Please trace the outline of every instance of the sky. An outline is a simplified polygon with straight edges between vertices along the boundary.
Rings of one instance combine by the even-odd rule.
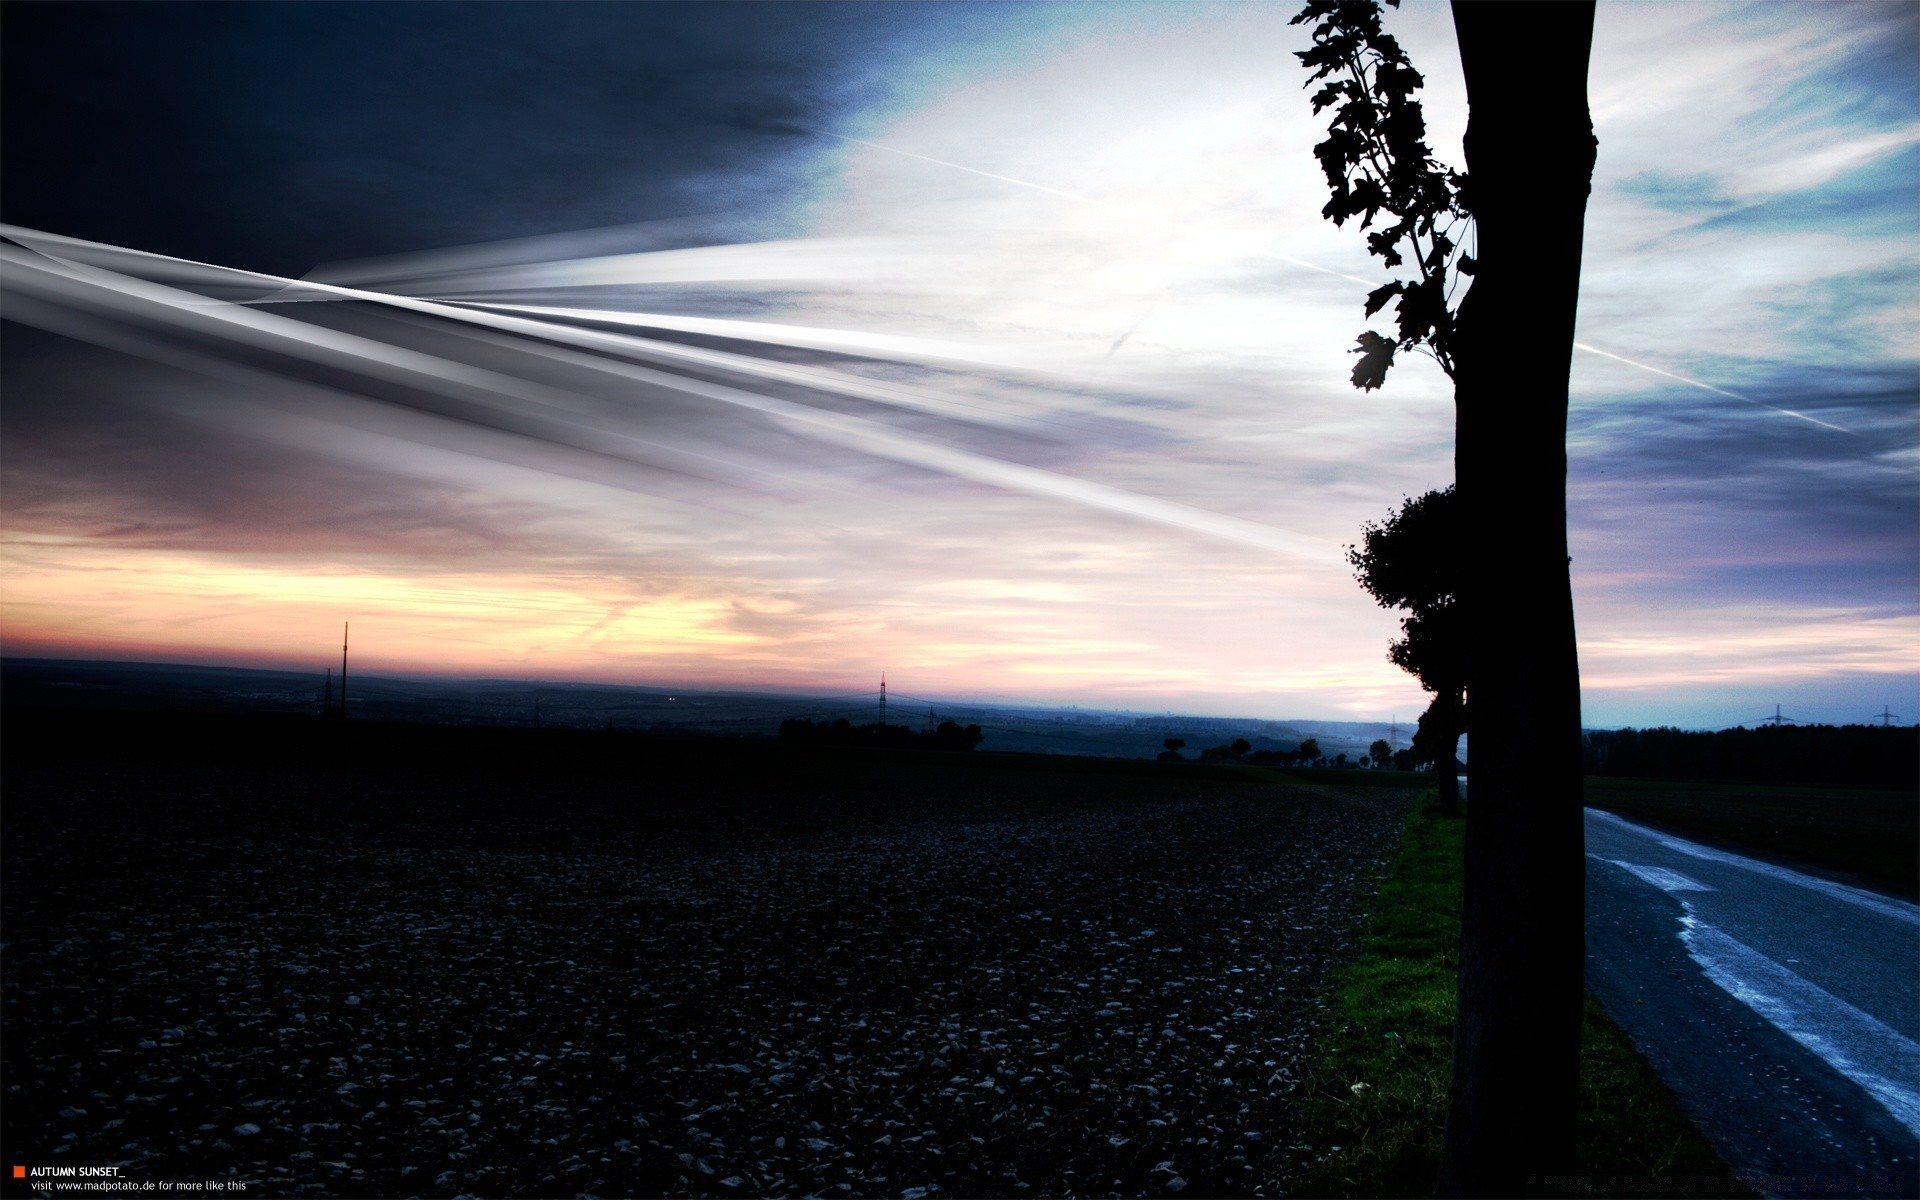
[[[1425,697],[1385,656],[1398,625],[1355,584],[1343,548],[1406,498],[1451,482],[1452,397],[1438,368],[1411,357],[1368,394],[1347,383],[1365,292],[1386,278],[1354,229],[1329,225],[1291,4],[48,4],[15,0],[4,7],[4,403],[0,407],[0,652],[12,654],[324,669],[350,619],[359,671],[854,692],[889,683],[918,696],[1273,717],[1408,721]],[[1600,3],[1589,83],[1600,153],[1590,202],[1568,437],[1571,562],[1587,725],[1723,727],[1772,715],[1835,723],[1920,716],[1920,12],[1911,3]],[[1386,17],[1420,71],[1434,151],[1457,166],[1466,105],[1447,6],[1414,0]]]

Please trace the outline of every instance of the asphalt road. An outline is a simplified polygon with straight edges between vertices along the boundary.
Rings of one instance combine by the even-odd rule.
[[[1664,1078],[1732,1169],[1765,1196],[1920,1196],[1920,908],[1906,901],[1695,843],[1588,808],[1587,979],[1592,990]]]

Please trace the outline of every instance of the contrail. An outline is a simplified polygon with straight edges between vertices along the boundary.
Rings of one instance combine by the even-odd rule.
[[[1615,353],[1576,341],[1573,346],[1578,350],[1612,359],[1633,367],[1707,391],[1734,399],[1831,430],[1859,437],[1857,432],[1800,412],[1772,405],[1669,371],[1630,359]]]
[[[824,131],[813,131],[821,135],[865,146],[904,157],[939,165],[1027,188],[1080,203],[1126,214],[1145,221],[1167,223],[1167,217],[1143,209],[1118,204],[1030,181],[991,172],[872,141]],[[1256,254],[1374,288],[1380,286],[1378,282],[1365,279],[1279,252],[1270,250],[1257,250]]]
[[[1085,204],[1122,212],[1137,212],[1131,209],[1102,200],[1052,187],[901,149],[864,139],[823,131],[811,131],[821,135],[906,157],[1017,185]]]
[[[901,149],[878,142],[822,131],[813,131],[823,135],[901,156],[951,168],[1114,211],[1127,213],[1145,219],[1166,220],[1148,212],[1048,186]],[[1798,411],[1775,406],[1584,343],[1574,342],[1574,349],[1619,361],[1629,366],[1834,431],[1859,436],[1856,432]],[[1366,279],[1273,250],[1257,250],[1256,254],[1350,281],[1372,289],[1382,286],[1382,281]]]
[[[629,461],[644,466],[677,449],[613,425],[588,394],[229,303],[208,304],[197,294],[122,273],[86,259],[131,260],[161,274],[187,276],[202,283],[244,280],[380,304],[555,343],[544,356],[565,358],[572,365],[763,415],[822,440],[878,457],[1013,492],[1059,500],[1169,528],[1197,533],[1297,559],[1324,560],[1331,545],[1288,530],[929,440],[885,423],[633,362],[652,348],[645,339],[505,313],[228,268],[0,224],[0,235],[33,248],[33,255],[0,246],[11,289],[57,308],[154,325],[250,349],[275,353],[400,384],[448,401],[430,409],[442,416],[579,450],[605,453],[600,440],[614,441]],[[84,337],[80,327],[54,328]]]

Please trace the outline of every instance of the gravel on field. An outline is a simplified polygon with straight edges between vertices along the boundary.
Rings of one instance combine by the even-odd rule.
[[[1323,993],[1398,836],[1406,793],[1174,777],[976,770],[962,782],[856,779],[812,820],[803,795],[686,794],[526,780],[83,765],[11,773],[5,846],[4,1121],[8,1161],[120,1166],[129,1180],[243,1180],[251,1196],[1032,1196],[1284,1194],[1292,1153],[1288,1103],[1322,1012]]]

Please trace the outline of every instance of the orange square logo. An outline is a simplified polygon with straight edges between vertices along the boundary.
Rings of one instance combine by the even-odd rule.
[[[26,1177],[26,1167],[22,1165],[14,1165],[12,1169],[12,1176],[17,1179]]]

